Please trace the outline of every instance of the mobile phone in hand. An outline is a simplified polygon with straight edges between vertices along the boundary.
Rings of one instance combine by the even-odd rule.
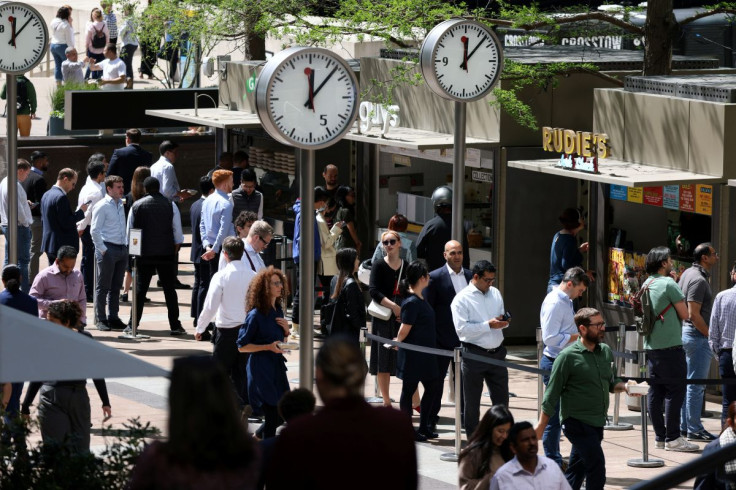
[[[505,312],[502,317],[502,320],[505,321],[509,321],[512,317],[511,313],[507,312]]]

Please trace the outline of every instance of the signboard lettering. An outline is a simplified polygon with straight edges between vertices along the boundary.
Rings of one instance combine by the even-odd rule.
[[[399,115],[400,109],[398,105],[393,105],[387,106],[370,102],[361,102],[359,109],[359,116],[358,129],[359,133],[366,133],[372,130],[373,126],[378,127],[382,136],[386,136],[388,134],[390,127],[395,127],[399,125],[400,120]]]

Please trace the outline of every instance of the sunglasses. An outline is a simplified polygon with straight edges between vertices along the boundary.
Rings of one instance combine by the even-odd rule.
[[[397,241],[396,239],[389,239],[382,241],[383,246],[387,246],[392,245],[390,246],[396,245]]]
[[[266,241],[263,237],[259,235],[258,238],[263,242],[265,246],[269,246],[270,242],[271,241]]]

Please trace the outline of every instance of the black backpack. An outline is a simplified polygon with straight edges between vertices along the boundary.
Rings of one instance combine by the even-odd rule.
[[[104,33],[104,27],[98,30],[97,28],[93,26],[95,33],[92,39],[92,44],[91,42],[92,47],[98,49],[106,47],[106,37]]]
[[[17,110],[19,111],[29,106],[28,96],[27,81],[23,78],[18,78],[17,83]]]

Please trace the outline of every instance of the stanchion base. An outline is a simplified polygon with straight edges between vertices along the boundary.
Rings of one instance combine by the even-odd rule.
[[[665,463],[662,459],[651,458],[646,461],[640,458],[635,459],[631,459],[627,461],[627,465],[631,467],[644,468],[652,468],[663,467]]]
[[[150,335],[138,334],[134,335],[131,333],[127,334],[123,334],[116,337],[119,339],[134,340],[140,340],[151,339]]]
[[[458,460],[458,454],[457,454],[453,452],[451,453],[443,453],[439,456],[441,461],[453,462],[457,462]]]
[[[366,397],[365,400],[368,403],[381,403],[383,402],[383,398],[381,397]]]
[[[616,424],[605,425],[604,430],[616,431],[620,431],[633,430],[634,426],[632,424],[626,423],[620,423]]]

